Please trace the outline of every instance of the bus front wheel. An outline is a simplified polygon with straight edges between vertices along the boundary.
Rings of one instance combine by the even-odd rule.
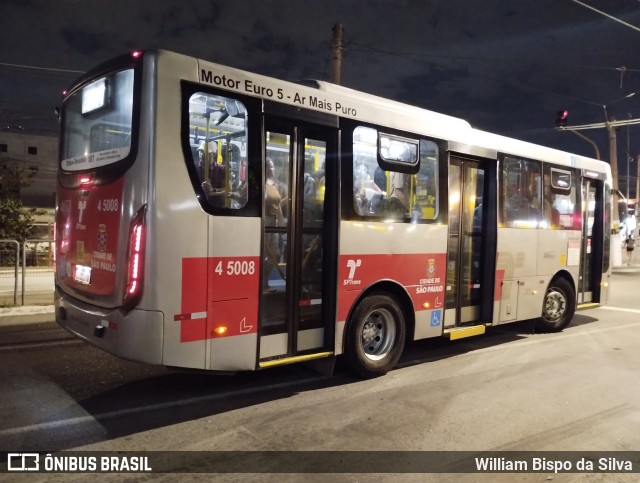
[[[570,322],[575,312],[576,305],[574,292],[569,282],[562,277],[552,281],[546,291],[544,297],[541,317],[537,320],[537,328],[544,332],[558,332],[564,329]]]
[[[405,322],[403,312],[395,298],[384,294],[373,294],[363,299],[358,305],[350,318],[347,329],[345,350],[351,369],[360,376],[366,378],[376,377],[385,374],[395,366],[403,351],[405,336]]]

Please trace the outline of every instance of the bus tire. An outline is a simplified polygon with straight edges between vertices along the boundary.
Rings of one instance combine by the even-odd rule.
[[[545,293],[542,310],[542,315],[537,321],[536,327],[543,332],[558,332],[564,329],[570,322],[575,312],[576,305],[575,294],[571,285],[565,278],[557,278],[551,282]]]
[[[400,305],[394,297],[387,295],[376,293],[364,298],[357,306],[349,320],[347,328],[345,350],[351,370],[361,377],[366,378],[378,377],[385,374],[395,366],[403,352],[405,337],[405,317]]]

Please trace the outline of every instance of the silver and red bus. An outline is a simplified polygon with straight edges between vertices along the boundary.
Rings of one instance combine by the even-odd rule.
[[[63,100],[56,222],[56,322],[95,346],[123,358],[153,364],[216,371],[256,370],[279,365],[344,355],[356,373],[365,377],[381,375],[394,368],[407,342],[433,337],[460,338],[484,333],[487,327],[533,318],[542,331],[560,331],[569,324],[577,308],[607,303],[610,272],[611,176],[608,163],[476,130],[463,120],[323,82],[290,83],[167,51],[134,52],[101,65],[76,81]]]

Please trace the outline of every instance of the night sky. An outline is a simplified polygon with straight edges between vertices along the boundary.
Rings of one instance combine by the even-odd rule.
[[[60,102],[60,92],[84,71],[109,58],[134,49],[161,48],[284,79],[331,79],[331,27],[337,22],[343,23],[346,43],[342,72],[342,85],[466,119],[476,128],[592,156],[594,148],[573,134],[554,130],[556,110],[569,109],[569,126],[604,121],[603,107],[605,103],[612,119],[640,118],[640,0],[483,0],[424,0],[420,1],[346,0],[125,0],[1,0],[0,11],[0,128],[23,126],[26,132],[55,133],[57,128],[52,109]],[[634,167],[640,151],[640,126],[618,129],[620,175],[626,174],[627,134]],[[584,132],[599,144],[604,157],[608,154],[604,129]],[[580,4],[587,4],[631,25],[624,25]]]

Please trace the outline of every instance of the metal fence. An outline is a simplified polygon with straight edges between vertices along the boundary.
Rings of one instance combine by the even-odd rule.
[[[31,305],[53,304],[53,274],[54,270],[53,251],[53,239],[31,239],[21,243],[15,240],[0,240],[0,306]]]

